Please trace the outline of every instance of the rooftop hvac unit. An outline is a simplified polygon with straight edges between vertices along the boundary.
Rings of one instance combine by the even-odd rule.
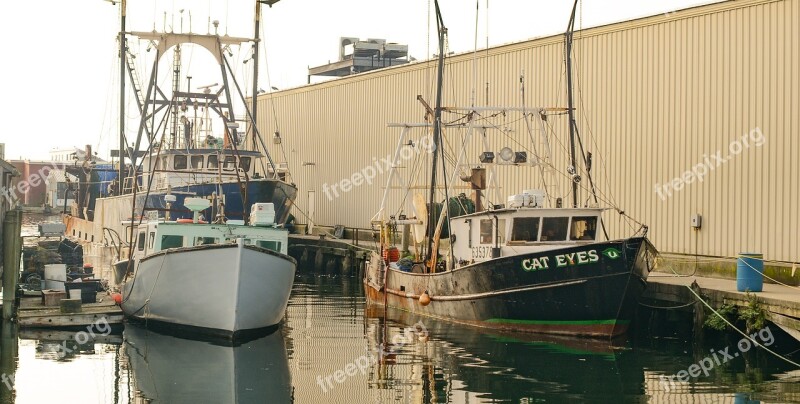
[[[340,37],[340,43],[339,60],[341,61],[345,60],[345,49],[347,45],[349,45],[354,44],[354,43],[359,41],[359,38],[353,37]]]

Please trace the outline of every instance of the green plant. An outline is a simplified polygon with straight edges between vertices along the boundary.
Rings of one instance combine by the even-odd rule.
[[[725,330],[728,325],[728,322],[732,323],[735,319],[737,312],[737,307],[727,303],[723,303],[721,307],[716,310],[716,314],[711,312],[704,322],[704,327],[705,327],[719,331]]]
[[[745,322],[746,328],[748,334],[763,329],[766,324],[767,316],[766,311],[755,294],[746,293],[748,304],[742,307],[738,311],[738,318]]]

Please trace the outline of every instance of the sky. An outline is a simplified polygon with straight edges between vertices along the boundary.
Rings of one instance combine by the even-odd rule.
[[[90,145],[104,158],[117,143],[119,104],[119,64],[117,56],[120,5],[107,0],[0,0],[0,50],[3,56],[0,72],[7,108],[0,122],[0,143],[6,143],[6,159],[47,159],[50,150]],[[339,37],[378,38],[408,46],[410,56],[418,60],[427,59],[437,52],[435,19],[432,0],[282,0],[271,7],[263,6],[259,87],[285,89],[306,84],[308,68],[338,60]],[[449,33],[448,50],[461,53],[496,45],[563,33],[566,28],[572,5],[570,0],[439,0],[442,16]],[[218,20],[220,34],[252,38],[255,3],[251,0],[127,0],[127,31],[169,30],[200,33],[214,32],[209,21]],[[719,0],[581,0],[575,30],[652,15],[664,15]],[[193,87],[218,82],[218,69],[203,69],[202,63],[214,60],[198,51],[185,53],[184,69],[193,75]],[[249,44],[232,58],[232,64],[246,83],[252,81],[252,63],[244,63],[251,52]],[[146,43],[132,43],[131,48],[137,56],[137,69],[143,78],[147,64]],[[133,99],[129,97],[126,115],[133,120],[136,115]],[[169,77],[163,77],[158,81],[169,89]],[[242,84],[250,95],[252,84]],[[312,77],[312,84],[325,79]]]

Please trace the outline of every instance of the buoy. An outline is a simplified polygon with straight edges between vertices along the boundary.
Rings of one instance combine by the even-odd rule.
[[[111,295],[113,299],[117,305],[120,305],[122,301],[122,295],[119,293],[115,293]]]
[[[419,299],[419,303],[423,306],[425,306],[429,305],[431,301],[430,296],[429,296],[427,291],[424,292],[424,293],[420,295]]]

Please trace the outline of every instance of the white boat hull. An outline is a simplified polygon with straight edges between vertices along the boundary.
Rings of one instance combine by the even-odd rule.
[[[238,243],[167,249],[137,260],[134,276],[122,286],[123,299],[121,307],[127,317],[160,325],[172,325],[181,328],[189,327],[199,329],[200,333],[228,337],[278,325],[284,316],[296,269],[296,261],[289,256],[272,251]]]

